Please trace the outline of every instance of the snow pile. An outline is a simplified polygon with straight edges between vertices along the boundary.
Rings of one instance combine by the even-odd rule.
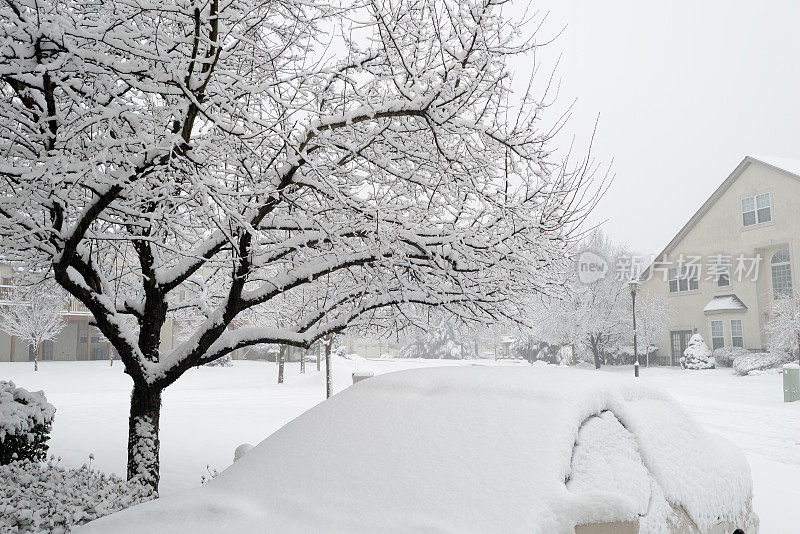
[[[234,454],[234,462],[239,460],[245,454],[254,448],[253,444],[245,443],[240,445],[235,449]]]
[[[45,460],[48,447],[46,443],[49,439],[49,434],[56,410],[47,400],[42,391],[32,392],[15,386],[14,382],[8,381],[0,381],[0,465],[8,463],[15,459]]]
[[[736,347],[726,346],[714,350],[713,355],[716,365],[720,367],[732,367],[735,359],[739,357],[751,354],[748,350],[741,347]]]
[[[681,365],[684,369],[700,370],[698,369],[712,369],[716,366],[711,352],[700,334],[694,334],[691,338],[688,345],[680,359]]]
[[[49,462],[18,461],[0,467],[0,532],[18,533],[33,532],[61,533],[69,531],[71,526],[82,524],[153,498],[148,488],[135,482],[128,482],[115,476],[106,475],[85,465],[77,469],[66,469],[59,466],[52,457]]]
[[[752,494],[750,469],[743,455],[731,444],[708,434],[668,395],[625,377],[576,369],[465,366],[428,368],[384,374],[347,389],[310,410],[273,434],[202,488],[149,503],[84,526],[82,533],[172,533],[260,532],[267,523],[272,532],[444,532],[477,533],[482,532],[573,533],[575,524],[635,518],[641,509],[626,495],[613,492],[575,492],[567,489],[574,444],[583,420],[608,410],[636,437],[644,466],[650,471],[669,502],[682,504],[701,528],[723,517],[742,519]]]
[[[766,353],[759,353],[744,355],[735,359],[733,363],[733,369],[735,373],[742,376],[750,374],[760,374],[767,371],[775,372],[779,372],[782,365],[792,361],[792,357],[787,353],[776,351]]]

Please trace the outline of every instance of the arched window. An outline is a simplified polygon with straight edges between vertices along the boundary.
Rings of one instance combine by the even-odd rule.
[[[773,256],[771,262],[771,267],[773,291],[774,300],[780,298],[792,292],[792,283],[790,259],[790,254],[788,250],[783,249],[776,252]]]

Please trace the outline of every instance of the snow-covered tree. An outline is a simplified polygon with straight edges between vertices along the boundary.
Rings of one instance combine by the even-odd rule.
[[[769,319],[765,328],[767,334],[770,351],[778,351],[796,355],[800,358],[800,292],[795,291],[776,300],[769,311]]]
[[[637,328],[640,340],[644,343],[642,353],[645,354],[646,361],[646,365],[649,366],[650,348],[655,345],[655,341],[667,331],[670,323],[670,319],[674,312],[667,300],[663,295],[652,295],[646,292],[637,299],[636,311],[637,317]]]
[[[530,95],[519,95],[520,106],[510,110],[508,56],[533,50],[535,37],[519,42],[522,28],[501,16],[503,0],[375,0],[341,5],[295,0],[218,2],[116,0],[85,2],[9,0],[0,4],[2,47],[0,66],[0,231],[5,259],[48,274],[90,310],[101,332],[115,348],[133,382],[129,420],[128,473],[157,488],[161,393],[187,370],[253,344],[274,343],[308,347],[317,339],[379,315],[387,327],[402,327],[405,305],[442,306],[469,320],[515,316],[521,296],[558,290],[552,267],[562,260],[571,230],[594,200],[586,165],[564,166],[547,151],[551,127],[539,127],[541,104]],[[160,352],[160,332],[177,304],[174,295],[188,287],[203,293],[202,320],[177,348]],[[300,292],[287,324],[250,326],[237,318],[248,309]]]
[[[34,370],[38,372],[38,364],[41,356],[42,344],[47,341],[53,341],[59,335],[66,325],[64,314],[67,302],[60,293],[48,283],[41,282],[32,285],[15,287],[7,293],[5,299],[0,305],[0,330],[18,338],[32,346],[34,351]]]
[[[682,357],[680,359],[681,366],[685,369],[697,370],[702,369],[713,369],[715,364],[710,350],[700,334],[694,334],[690,339]]]
[[[473,355],[465,344],[465,340],[458,332],[453,321],[441,316],[437,316],[427,325],[416,326],[415,332],[409,336],[409,340],[401,350],[401,356],[407,358],[456,359],[464,359]]]
[[[627,282],[619,279],[614,271],[616,265],[627,255],[627,249],[610,241],[600,230],[592,233],[578,250],[591,251],[604,259],[607,266],[605,276],[589,283],[580,282],[576,273],[568,280],[568,294],[561,298],[545,297],[531,306],[533,338],[551,343],[576,347],[581,345],[591,352],[596,369],[604,363],[604,351],[618,341],[621,335],[632,330],[632,319],[630,309],[631,299]]]

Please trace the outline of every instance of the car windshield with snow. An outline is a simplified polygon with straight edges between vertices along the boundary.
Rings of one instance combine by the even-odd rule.
[[[199,489],[149,502],[99,520],[75,530],[84,533],[330,532],[335,533],[415,532],[482,533],[490,532],[561,533],[730,533],[737,527],[750,534],[758,531],[758,518],[752,511],[752,483],[749,465],[741,452],[727,440],[707,432],[665,392],[612,375],[550,368],[537,369],[460,367],[421,369],[392,373],[364,380],[308,411],[264,440],[213,480]]]

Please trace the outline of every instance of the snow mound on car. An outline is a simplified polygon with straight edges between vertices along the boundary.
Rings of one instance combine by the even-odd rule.
[[[126,510],[85,526],[80,532],[126,533],[325,532],[572,533],[576,524],[632,520],[642,511],[639,501],[614,492],[572,492],[565,485],[579,428],[588,417],[610,410],[636,439],[640,456],[669,502],[682,505],[701,530],[726,519],[735,523],[745,515],[752,491],[750,469],[743,455],[731,444],[708,434],[668,395],[631,378],[551,366],[547,368],[457,367],[418,369],[387,374],[364,380],[312,409],[274,433],[204,487]]]

